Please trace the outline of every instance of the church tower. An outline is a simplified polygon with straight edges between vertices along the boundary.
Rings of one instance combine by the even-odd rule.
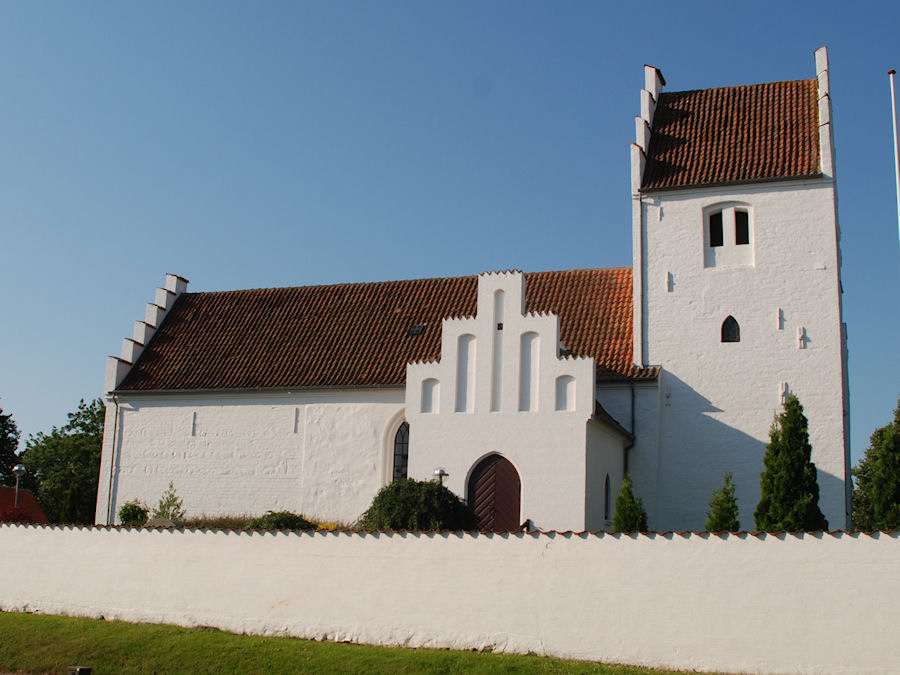
[[[632,145],[634,360],[638,366],[660,365],[658,437],[636,449],[631,469],[654,529],[703,528],[709,497],[728,471],[735,476],[742,528],[752,529],[769,429],[788,392],[796,394],[805,408],[820,490],[820,506],[833,530],[849,525],[849,467],[846,329],[842,321],[839,238],[827,52],[824,47],[815,53],[815,79],[667,93],[661,71],[646,65],[636,143]]]

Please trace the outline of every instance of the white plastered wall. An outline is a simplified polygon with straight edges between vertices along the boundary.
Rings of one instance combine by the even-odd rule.
[[[813,459],[819,471],[820,505],[832,528],[846,527],[844,359],[833,180],[820,179],[644,194],[640,202],[645,264],[643,355],[646,363],[660,364],[665,368],[660,380],[660,439],[656,511],[649,514],[655,529],[702,529],[711,492],[722,483],[726,470],[734,474],[743,528],[753,527],[753,512],[759,499],[759,477],[770,425],[781,407],[784,388],[798,396],[808,417]],[[750,211],[751,255],[742,257],[749,263],[708,265],[705,242],[706,216],[711,210],[737,205]],[[740,342],[721,343],[721,325],[730,314],[740,324]]]
[[[657,380],[640,380],[632,382],[597,382],[597,399],[608,413],[634,435],[633,444],[627,451],[625,466],[633,481],[635,495],[642,500],[643,505],[648,514],[656,514],[656,508],[660,438],[660,390]],[[614,498],[621,486],[620,482],[615,485]]]
[[[524,315],[524,276],[517,272],[483,274],[478,279],[478,317],[445,319],[442,328],[442,361],[435,363],[417,363],[407,366],[406,410],[410,425],[409,476],[428,480],[439,467],[450,473],[444,484],[464,499],[471,470],[485,456],[496,453],[508,458],[518,471],[522,485],[520,522],[529,518],[538,529],[581,530],[586,528],[585,512],[588,486],[586,471],[587,425],[594,408],[594,359],[559,357],[559,319],[554,315]],[[595,444],[597,454],[609,454],[621,462],[622,437],[600,436]],[[567,410],[558,410],[557,384],[560,377],[573,377]],[[432,402],[430,413],[422,394],[424,381],[438,382],[439,399]],[[464,358],[476,361],[474,369],[459,368],[461,337],[469,345]],[[464,376],[470,382],[465,406],[460,405],[459,390]],[[530,381],[528,402],[523,401],[522,380]],[[523,345],[531,345],[530,356],[523,354]]]
[[[621,434],[611,429],[607,425],[592,420],[587,427],[587,451],[585,461],[585,503],[584,530],[592,532],[611,530],[616,498],[621,488],[624,472],[624,440]],[[609,484],[607,493],[607,476]]]
[[[106,429],[100,472],[96,522],[106,524],[124,502],[138,498],[154,506],[172,481],[188,515],[260,515],[269,510],[290,510],[321,519],[354,522],[368,506],[385,480],[386,443],[402,417],[403,392],[402,388],[255,393],[118,395],[107,403]]]
[[[0,583],[0,611],[19,610],[220,628],[224,630],[376,644],[531,653],[693,671],[775,674],[818,673],[891,673],[900,661],[900,584],[896,583],[900,544],[898,533],[869,535],[658,536],[402,534],[260,533],[35,527],[1,524],[0,550],[17,552],[5,557]]]

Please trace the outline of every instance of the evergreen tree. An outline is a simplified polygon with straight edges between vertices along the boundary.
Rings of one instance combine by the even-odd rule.
[[[715,490],[710,501],[707,521],[705,527],[708,532],[737,532],[740,528],[735,488],[732,479],[732,473],[726,472],[724,485]]]
[[[900,400],[891,424],[875,430],[870,439],[870,444],[865,456],[852,471],[855,481],[852,498],[853,522],[855,529],[867,531],[900,529]]]
[[[171,480],[167,489],[160,499],[157,506],[153,510],[151,514],[151,519],[164,519],[179,522],[185,519],[185,512],[183,506],[183,500],[179,498],[174,487],[174,484]]]
[[[19,431],[11,415],[5,414],[0,407],[0,485],[15,485],[16,478],[11,469],[20,462],[17,453],[19,438]]]
[[[623,480],[621,489],[617,497],[613,519],[613,532],[644,532],[648,530],[646,513],[643,507],[642,500],[634,496],[632,480],[627,473]]]
[[[816,468],[811,459],[812,448],[808,436],[808,423],[799,400],[792,394],[786,398],[783,412],[778,416],[770,431],[770,439],[764,459],[765,470],[761,473],[761,498],[754,515],[757,531],[812,531],[827,530],[828,524],[818,505],[819,491]]]

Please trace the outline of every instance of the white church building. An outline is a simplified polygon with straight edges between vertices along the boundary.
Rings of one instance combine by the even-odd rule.
[[[840,259],[827,53],[816,51],[813,79],[666,93],[661,71],[647,66],[631,159],[633,267],[528,273],[506,271],[461,277],[304,287],[189,293],[186,279],[170,274],[106,373],[107,410],[96,514],[97,524],[115,524],[118,507],[135,498],[154,504],[172,481],[189,515],[257,514],[284,509],[327,520],[355,522],[381,487],[400,476],[426,480],[442,469],[445,485],[475,508],[484,529],[608,530],[623,476],[630,473],[653,530],[703,530],[710,497],[729,471],[735,478],[742,527],[752,529],[768,431],[788,392],[798,395],[806,411],[820,489],[820,507],[834,530],[849,524],[847,351],[841,304]]]

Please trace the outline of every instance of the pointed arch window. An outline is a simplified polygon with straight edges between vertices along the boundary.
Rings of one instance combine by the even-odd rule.
[[[393,480],[403,479],[407,477],[408,473],[408,456],[409,434],[409,424],[404,421],[400,426],[395,436],[394,445],[393,476]]]
[[[728,316],[724,321],[721,328],[721,342],[740,342],[740,326],[733,316]]]

